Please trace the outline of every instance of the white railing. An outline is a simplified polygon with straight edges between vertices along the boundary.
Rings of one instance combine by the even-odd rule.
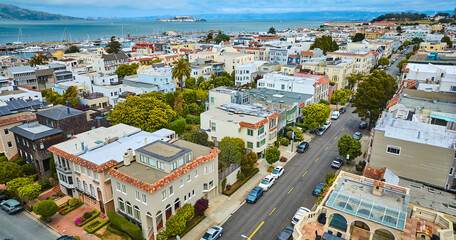
[[[266,132],[262,132],[264,133],[258,135],[257,139],[259,140],[263,139],[266,135]]]

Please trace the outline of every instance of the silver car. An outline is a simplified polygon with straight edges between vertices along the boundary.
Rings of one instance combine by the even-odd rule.
[[[291,222],[293,226],[294,225],[297,224],[302,217],[305,213],[309,213],[310,211],[310,210],[304,207],[299,207],[297,211],[293,217]]]
[[[220,226],[216,225],[214,226],[208,230],[206,232],[202,237],[200,240],[214,240],[220,238],[222,234],[223,228]]]

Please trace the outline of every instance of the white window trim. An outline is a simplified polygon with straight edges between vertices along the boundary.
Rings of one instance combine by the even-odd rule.
[[[399,147],[391,145],[387,145],[386,152],[386,153],[399,156],[401,153],[401,147]],[[389,148],[394,148],[399,149],[399,154],[393,153],[388,151]]]

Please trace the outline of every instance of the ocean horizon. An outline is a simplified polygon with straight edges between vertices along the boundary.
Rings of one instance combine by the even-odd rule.
[[[33,43],[60,41],[66,40],[65,28],[68,28],[68,38],[72,41],[78,41],[90,39],[108,39],[112,36],[121,37],[133,36],[156,35],[168,31],[172,31],[184,33],[201,32],[212,30],[220,30],[226,33],[237,32],[267,32],[270,27],[274,27],[277,30],[304,28],[315,28],[325,23],[322,21],[279,20],[209,20],[205,22],[157,22],[154,20],[82,20],[60,21],[22,21],[0,20],[0,43],[9,43],[16,42]],[[20,36],[20,30],[22,33],[22,40]]]

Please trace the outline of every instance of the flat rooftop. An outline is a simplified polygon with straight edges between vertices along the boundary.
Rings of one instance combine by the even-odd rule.
[[[403,94],[407,94],[409,96],[413,98],[432,99],[448,100],[452,101],[456,101],[456,93],[446,92],[432,92],[419,90],[404,88],[402,91]]]
[[[405,221],[406,221],[409,196],[403,193],[386,188],[383,187],[382,194],[378,196],[373,194],[374,185],[369,183],[356,181],[348,178],[342,178],[328,199],[324,204],[328,207],[333,208],[344,212],[350,214],[391,227],[398,229],[402,231],[405,227]]]
[[[17,134],[31,140],[35,140],[50,136],[61,133],[63,131],[61,130],[56,128],[52,128],[45,125],[40,124],[37,122],[33,122],[31,123],[27,123],[22,125],[16,126],[10,129],[13,133]]]
[[[180,147],[175,145],[158,140],[137,149],[136,148],[136,152],[139,152],[163,161],[170,162],[176,159],[181,157],[191,151],[182,147]]]
[[[291,92],[261,88],[252,89],[248,92],[252,100],[262,101],[267,103],[278,104],[284,104],[293,106],[301,103],[305,102],[314,96],[310,94],[299,93],[295,92]]]

